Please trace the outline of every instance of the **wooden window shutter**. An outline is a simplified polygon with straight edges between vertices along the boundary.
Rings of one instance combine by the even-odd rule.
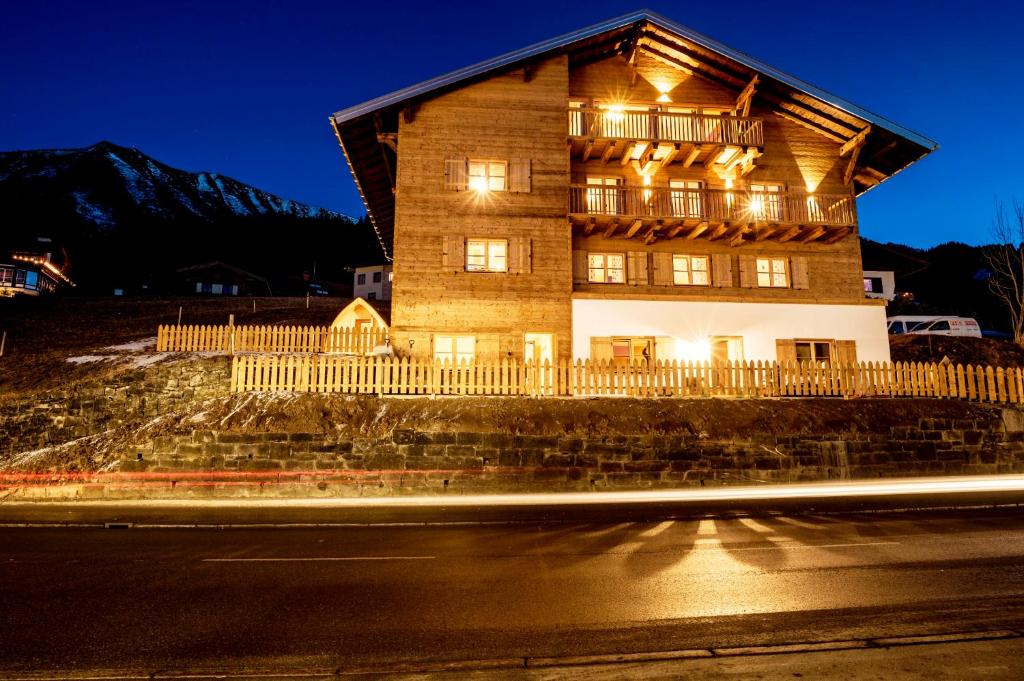
[[[674,284],[673,265],[673,253],[655,252],[653,255],[653,284],[657,286],[670,286]]]
[[[465,270],[465,239],[460,235],[444,235],[442,238],[442,266],[445,271],[456,272],[460,272]]]
[[[834,344],[834,352],[835,356],[834,361],[842,366],[850,366],[857,363],[856,342],[852,340],[837,340]]]
[[[642,285],[645,286],[649,284],[648,273],[647,253],[631,251],[627,253],[627,282],[631,285],[638,286]]]
[[[731,256],[727,254],[715,254],[712,256],[713,278],[713,285],[716,287],[733,287],[732,262]]]
[[[532,269],[531,239],[522,237],[514,237],[508,240],[508,271],[511,273],[529,273]]]
[[[591,337],[590,357],[592,361],[609,361],[613,359],[612,340],[608,337]]]
[[[531,185],[532,181],[531,172],[531,159],[512,159],[509,163],[509,192],[527,193],[531,191]]]
[[[455,157],[446,159],[445,164],[445,181],[444,186],[446,190],[461,191],[467,189],[468,176],[467,159],[464,157]]]
[[[797,289],[809,289],[809,280],[807,262],[806,257],[793,257],[791,260],[791,278],[792,288]]]
[[[586,251],[580,250],[573,250],[573,284],[583,284],[588,282],[588,255]]]
[[[740,286],[746,288],[757,288],[756,258],[753,255],[739,255]]]
[[[796,351],[795,340],[791,339],[777,339],[776,344],[777,360],[780,364],[784,364],[788,362],[796,364]]]

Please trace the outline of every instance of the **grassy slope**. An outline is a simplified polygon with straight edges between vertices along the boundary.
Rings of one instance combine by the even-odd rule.
[[[43,300],[0,299],[0,333],[7,331],[6,350],[0,361],[0,394],[49,389],[83,381],[100,379],[119,367],[108,362],[68,363],[69,357],[103,353],[103,348],[155,337],[158,324],[174,324],[182,307],[182,324],[224,324],[233,313],[237,324],[329,324],[346,303],[348,299],[332,298],[310,299],[307,310],[305,298],[258,298],[253,312],[253,298],[81,298],[63,297]]]

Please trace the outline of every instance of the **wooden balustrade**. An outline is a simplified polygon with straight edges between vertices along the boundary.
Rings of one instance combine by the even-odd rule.
[[[624,187],[601,185],[571,185],[568,211],[574,216],[606,216],[632,218],[673,219],[725,222],[844,226],[855,226],[857,219],[853,196],[837,194],[812,194],[792,192],[752,192],[743,190]]]
[[[293,353],[341,353],[364,354],[385,343],[387,336],[386,330],[376,328],[356,328],[352,327],[253,325],[232,326],[226,325],[192,325],[178,326],[158,326],[156,348],[157,352],[199,352],[222,353],[268,352]]]
[[[1024,404],[1024,373],[1022,369],[926,363],[862,363],[846,365],[823,363],[729,362],[725,363],[639,362],[624,364],[602,361],[526,363],[510,360],[452,364],[425,360],[306,354],[273,355],[253,354],[234,356],[230,386],[233,392],[274,391],[393,395],[454,395],[560,397],[793,397],[916,397],[964,399],[997,403]]]
[[[758,118],[666,112],[655,110],[614,110],[586,107],[569,109],[569,137],[588,139],[610,139],[698,144],[709,144],[748,147],[762,147],[764,143],[762,119]]]

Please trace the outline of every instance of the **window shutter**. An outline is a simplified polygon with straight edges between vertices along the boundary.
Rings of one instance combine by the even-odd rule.
[[[521,267],[520,271],[523,273],[532,273],[532,238],[526,237],[521,239]]]
[[[796,353],[795,340],[791,339],[777,339],[776,344],[777,360],[780,364],[784,364],[788,362],[796,364]]]
[[[582,250],[573,250],[573,284],[583,284],[588,282],[588,261],[587,252]]]
[[[792,288],[797,289],[809,289],[809,280],[807,262],[806,257],[795,257],[791,259],[791,272]]]
[[[454,272],[460,272],[465,270],[465,238],[459,235],[444,235],[442,238],[442,266],[445,271]]]
[[[646,252],[627,252],[627,282],[631,285],[638,286],[642,285],[646,286],[649,282],[648,275],[648,271],[647,256]]]
[[[757,288],[756,257],[749,255],[739,255],[740,286],[746,288]]]
[[[613,357],[612,344],[611,338],[605,337],[591,337],[591,346],[590,357],[592,361],[611,361]]]
[[[512,159],[509,163],[509,192],[527,193],[531,191],[531,159]]]
[[[509,273],[519,273],[523,271],[523,237],[513,237],[508,240],[507,267]]]
[[[670,286],[674,284],[673,267],[673,253],[655,252],[653,256],[654,263],[653,278],[654,285],[666,286]]]
[[[446,190],[462,191],[467,188],[467,179],[468,175],[467,160],[465,157],[454,157],[446,159],[445,164],[445,182],[444,186]]]
[[[835,353],[835,361],[842,366],[849,366],[857,363],[856,342],[852,340],[837,340],[834,345]]]
[[[727,254],[716,254],[712,256],[713,276],[713,285],[716,287],[733,287],[732,265],[731,256]]]

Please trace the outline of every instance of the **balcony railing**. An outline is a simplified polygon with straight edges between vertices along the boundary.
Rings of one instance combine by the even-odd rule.
[[[623,111],[593,108],[570,108],[569,113],[569,137],[592,139],[616,139],[625,140],[760,147],[764,144],[762,119],[757,118],[650,111]]]
[[[641,219],[704,221],[716,223],[769,223],[803,225],[856,226],[856,212],[854,198],[849,195],[743,191],[739,190],[623,187],[584,185],[572,185],[570,189],[570,214],[577,216],[608,216]]]

